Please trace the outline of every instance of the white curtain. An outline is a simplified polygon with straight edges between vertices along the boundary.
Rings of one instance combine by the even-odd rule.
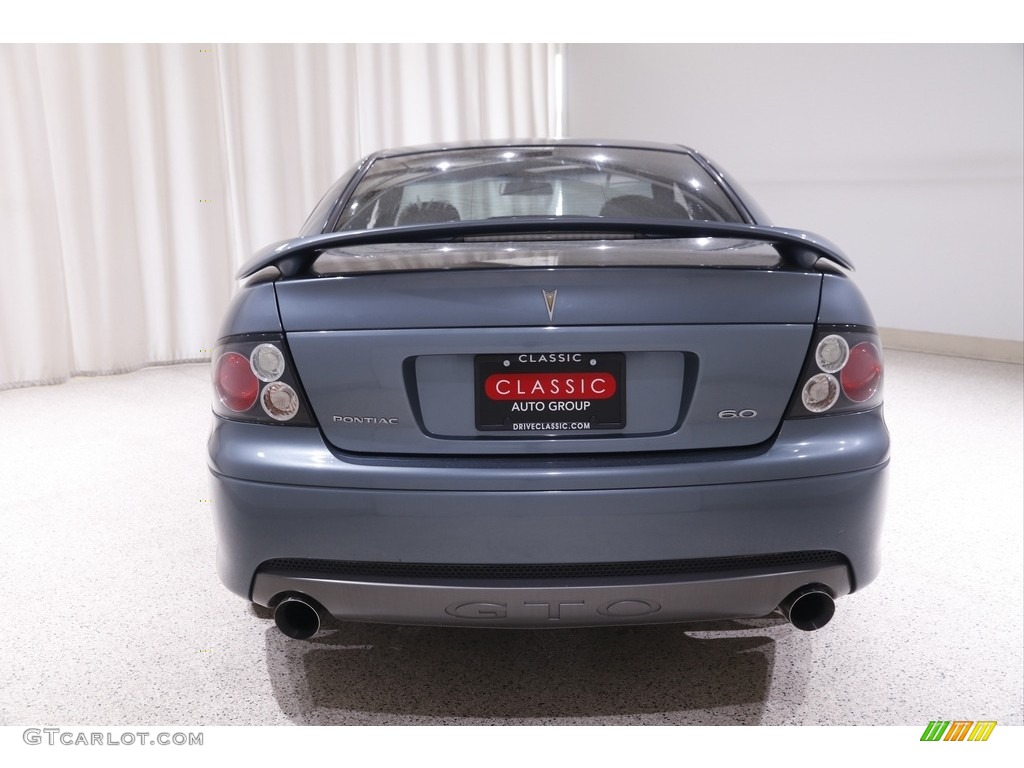
[[[0,45],[0,354],[0,388],[61,381],[75,374],[127,371],[148,364],[205,358],[213,345],[219,320],[236,286],[232,274],[258,247],[293,235],[327,187],[362,156],[380,147],[460,139],[549,137],[557,130],[553,65],[558,46],[545,44],[349,44],[341,45]]]

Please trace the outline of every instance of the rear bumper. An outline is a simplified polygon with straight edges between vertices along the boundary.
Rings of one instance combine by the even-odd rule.
[[[508,456],[480,457],[439,456],[416,458],[340,454],[328,448],[318,430],[312,428],[258,425],[215,418],[208,444],[210,470],[217,476],[260,483],[346,490],[368,490],[465,492],[608,490],[706,486],[819,477],[878,467],[889,459],[889,437],[880,408],[863,413],[786,421],[771,442],[751,447],[703,451],[602,454],[526,457]]]
[[[218,422],[210,441],[220,577],[233,592],[267,606],[286,591],[303,592],[340,618],[397,623],[540,626],[604,623],[641,623],[765,615],[795,588],[811,583],[823,583],[836,598],[867,584],[878,574],[889,439],[879,412],[786,423],[770,448],[700,457],[635,457],[522,462],[451,460],[440,462],[345,460],[326,450],[317,431]],[[382,579],[260,569],[267,562],[283,559],[403,564],[574,564],[691,560],[825,550],[841,555],[842,565],[664,574],[656,578],[485,580]]]

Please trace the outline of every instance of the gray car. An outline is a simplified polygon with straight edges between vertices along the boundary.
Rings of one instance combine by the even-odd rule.
[[[377,152],[330,188],[296,238],[265,247],[239,273],[248,280],[225,314],[213,360],[214,423],[209,442],[221,579],[230,590],[273,611],[278,628],[293,638],[310,638],[326,615],[352,621],[483,627],[565,627],[761,617],[779,611],[799,629],[817,629],[833,617],[835,600],[870,583],[878,572],[889,442],[882,411],[882,353],[871,311],[847,274],[852,265],[834,245],[813,234],[774,226],[723,169],[690,149],[662,144],[558,140],[418,147]]]

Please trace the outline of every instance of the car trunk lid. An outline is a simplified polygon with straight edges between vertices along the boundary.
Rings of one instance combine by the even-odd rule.
[[[356,453],[445,455],[575,454],[706,449],[756,445],[770,438],[780,422],[801,370],[817,312],[821,274],[782,267],[771,247],[732,241],[690,241],[423,244],[352,249],[320,259],[315,276],[277,282],[277,296],[287,341],[312,408],[328,441],[340,450]],[[609,376],[615,391],[606,398]]]

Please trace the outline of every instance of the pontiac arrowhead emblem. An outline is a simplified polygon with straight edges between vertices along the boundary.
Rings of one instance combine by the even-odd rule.
[[[557,289],[552,291],[542,290],[550,322],[553,322],[553,316],[557,294]]]

